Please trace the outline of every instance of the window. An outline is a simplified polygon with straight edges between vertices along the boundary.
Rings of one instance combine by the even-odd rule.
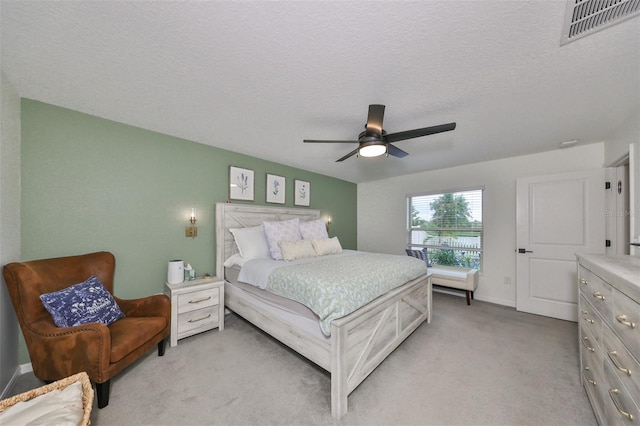
[[[433,265],[443,265],[481,269],[482,264],[483,236],[482,211],[483,188],[462,191],[408,196],[408,249],[427,249],[429,263]]]

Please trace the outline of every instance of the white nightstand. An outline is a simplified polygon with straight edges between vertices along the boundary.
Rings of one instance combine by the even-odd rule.
[[[198,333],[216,328],[224,330],[224,282],[216,277],[210,278],[201,278],[177,284],[171,284],[165,283],[165,294],[171,298],[171,323],[170,346],[176,346],[178,340]]]

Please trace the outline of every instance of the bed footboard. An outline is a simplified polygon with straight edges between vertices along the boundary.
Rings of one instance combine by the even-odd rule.
[[[430,277],[425,275],[390,292],[348,316],[332,321],[331,376],[331,410],[334,419],[339,419],[347,413],[347,397],[374,369],[424,321],[430,322],[431,318],[432,295]]]

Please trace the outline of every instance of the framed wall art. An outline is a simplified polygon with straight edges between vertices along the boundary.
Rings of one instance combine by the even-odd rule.
[[[294,205],[303,206],[310,206],[310,183],[306,181],[299,180],[295,180],[294,191]]]
[[[253,170],[232,166],[229,167],[229,199],[253,201],[254,199],[254,172]]]
[[[284,177],[267,173],[266,178],[266,202],[268,203],[285,204],[286,184],[286,178]]]

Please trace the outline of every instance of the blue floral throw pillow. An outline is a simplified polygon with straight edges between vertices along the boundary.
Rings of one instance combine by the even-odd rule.
[[[98,322],[108,325],[125,316],[110,293],[106,290],[101,282],[94,275],[85,281],[59,291],[40,295],[40,299],[47,310],[52,316],[55,323],[58,327],[70,327],[93,322]]]

